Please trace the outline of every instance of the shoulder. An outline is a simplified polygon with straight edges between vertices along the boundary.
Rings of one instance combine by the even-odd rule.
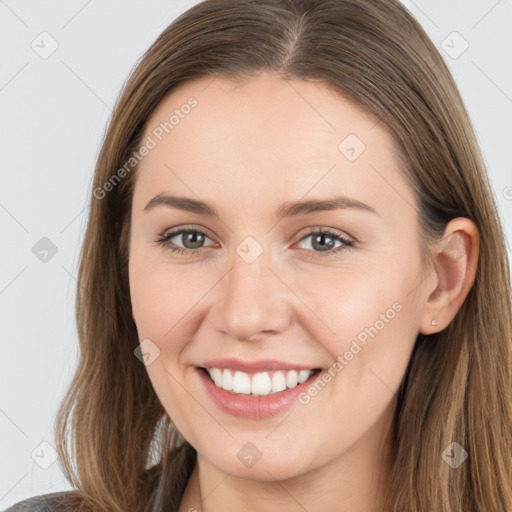
[[[69,505],[75,495],[76,497],[76,491],[61,491],[35,496],[16,503],[3,512],[67,512],[73,510]]]

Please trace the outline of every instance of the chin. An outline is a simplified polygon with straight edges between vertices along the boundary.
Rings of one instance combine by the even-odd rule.
[[[290,450],[277,447],[269,447],[265,449],[263,442],[253,444],[249,441],[237,440],[232,448],[223,449],[218,452],[207,454],[208,461],[221,471],[233,477],[265,482],[280,481],[296,477],[311,470],[314,454],[303,453],[300,449]],[[256,445],[262,447],[257,449]],[[267,439],[267,447],[269,443]]]

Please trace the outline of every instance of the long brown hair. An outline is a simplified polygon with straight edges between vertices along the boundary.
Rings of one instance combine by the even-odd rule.
[[[196,452],[176,431],[153,389],[145,368],[133,352],[140,342],[131,314],[127,266],[131,203],[136,166],[108,188],[104,187],[140,146],[145,124],[152,111],[173,88],[186,80],[207,75],[242,79],[264,70],[279,72],[284,79],[317,80],[346,97],[391,130],[395,141],[400,169],[417,197],[422,240],[439,240],[448,221],[459,216],[472,219],[480,233],[479,261],[474,284],[454,319],[443,331],[428,336],[419,334],[400,390],[392,436],[395,456],[389,489],[389,511],[502,512],[512,509],[512,406],[511,393],[512,311],[509,268],[504,235],[482,157],[471,124],[456,85],[444,61],[422,27],[398,0],[205,0],[182,14],[162,33],[137,64],[117,102],[96,164],[89,216],[80,259],[76,307],[80,354],[76,372],[58,413],[54,431],[63,471],[75,489],[79,511],[176,511],[196,459]],[[455,470],[440,455],[454,441],[468,452],[469,458]]]

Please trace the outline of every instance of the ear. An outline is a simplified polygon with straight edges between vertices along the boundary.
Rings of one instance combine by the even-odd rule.
[[[474,282],[478,262],[479,242],[479,234],[475,223],[467,218],[459,217],[448,222],[442,239],[431,247],[433,268],[424,283],[424,290],[423,307],[421,312],[419,330],[423,334],[431,334],[442,330],[449,325],[462,305]]]

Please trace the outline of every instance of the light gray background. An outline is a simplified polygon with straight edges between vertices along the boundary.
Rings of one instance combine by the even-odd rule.
[[[0,221],[2,229],[0,280],[1,333],[0,384],[0,510],[35,494],[71,489],[52,457],[54,416],[77,361],[77,341],[74,312],[78,255],[88,213],[87,204],[95,161],[111,108],[127,76],[141,54],[176,16],[197,2],[193,1],[134,1],[64,0],[51,2],[0,0],[1,73],[0,78],[2,185],[0,192]],[[403,0],[428,33],[450,66],[467,106],[483,152],[509,241],[512,235],[512,157],[510,152],[512,128],[512,1],[492,0]],[[45,264],[31,250],[42,237],[48,237],[58,250]],[[51,49],[52,37],[59,46],[49,58],[42,58],[30,45],[42,52]],[[470,46],[457,59],[465,41],[451,32],[456,31]]]

